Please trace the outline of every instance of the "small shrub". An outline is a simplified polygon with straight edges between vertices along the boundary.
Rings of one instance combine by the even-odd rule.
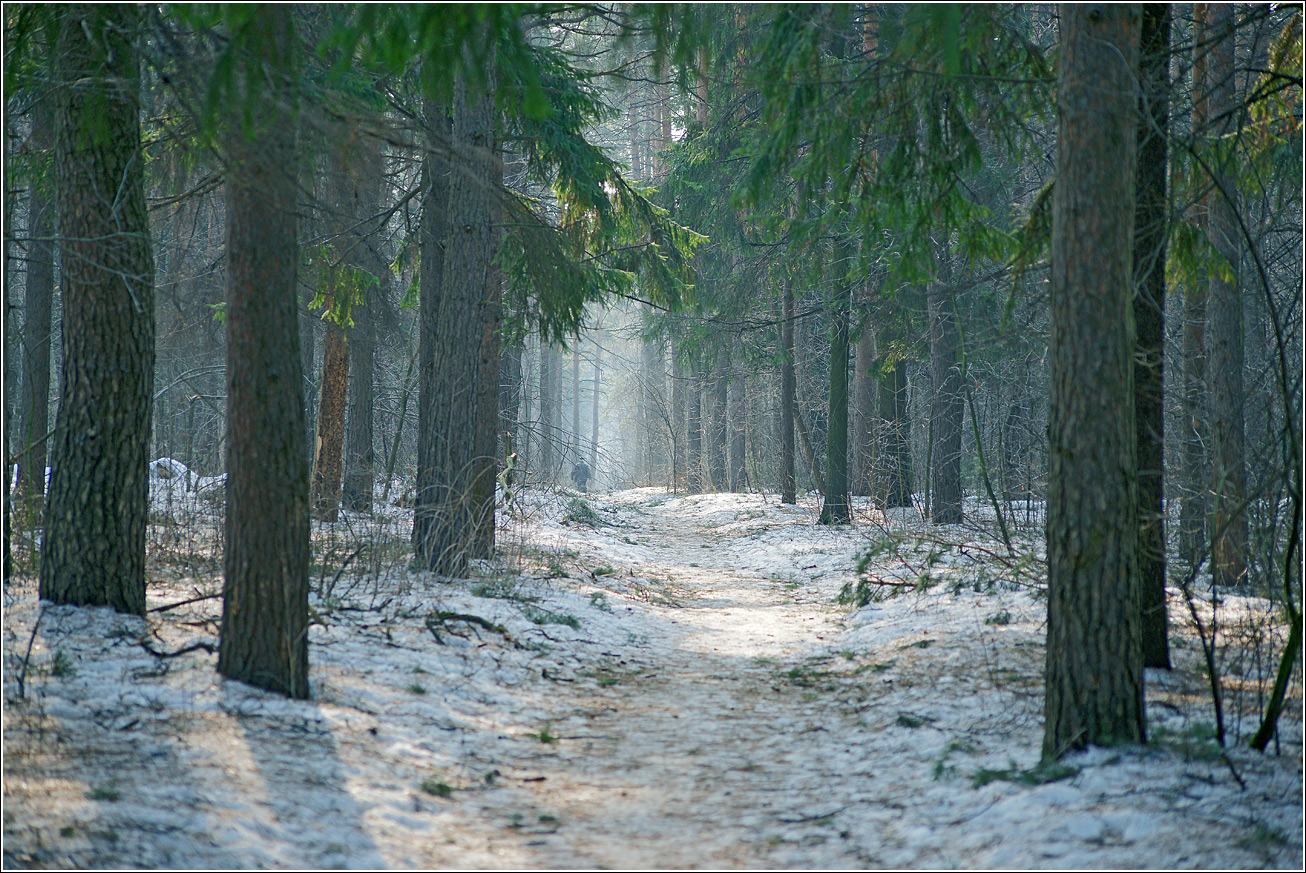
[[[859,579],[855,584],[851,582],[845,582],[836,598],[836,602],[842,605],[850,605],[860,608],[865,606],[877,599],[870,582],[865,579]]]
[[[551,624],[564,625],[576,629],[580,628],[580,620],[572,615],[564,613],[557,613],[546,610],[527,607],[522,614],[529,620],[538,625],[546,625]]]
[[[439,781],[434,778],[427,778],[420,783],[420,787],[422,791],[430,795],[442,798],[450,798],[455,790],[452,787],[443,781]]]
[[[608,602],[605,593],[601,592],[593,592],[590,596],[590,601],[592,606],[601,611],[611,613],[613,609]]]
[[[86,797],[92,800],[113,802],[119,800],[120,794],[117,790],[111,787],[99,786],[92,789],[86,793]]]
[[[596,527],[605,524],[599,515],[590,507],[588,503],[580,498],[573,498],[567,506],[561,518],[562,523],[573,523]]]
[[[52,676],[60,678],[66,678],[74,676],[76,672],[71,660],[63,650],[57,650],[54,654],[50,671]]]
[[[1012,616],[1009,611],[1004,610],[987,617],[983,622],[988,625],[1003,626],[1010,624],[1012,620]]]

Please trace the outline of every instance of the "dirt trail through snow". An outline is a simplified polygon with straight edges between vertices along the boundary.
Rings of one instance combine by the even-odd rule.
[[[785,824],[784,842],[796,845],[839,841],[827,779],[841,761],[814,759],[803,735],[840,730],[830,704],[806,687],[778,678],[825,644],[822,640],[838,631],[840,615],[823,602],[795,597],[794,585],[730,567],[734,559],[715,548],[720,542],[698,517],[659,512],[636,521],[633,538],[651,540],[656,557],[639,568],[640,574],[669,580],[646,607],[669,621],[666,633],[618,660],[619,667],[597,688],[558,691],[568,701],[555,728],[560,749],[541,753],[534,764],[546,778],[530,785],[538,807],[566,823],[535,844],[535,863],[547,866],[729,866],[762,864],[778,841],[774,824]]]

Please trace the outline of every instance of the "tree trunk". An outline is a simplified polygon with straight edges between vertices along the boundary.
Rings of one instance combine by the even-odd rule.
[[[781,344],[781,398],[780,421],[781,463],[780,469],[781,491],[781,503],[796,504],[795,449],[794,439],[796,391],[794,361],[794,301],[791,276],[785,282],[782,305]]]
[[[309,695],[307,633],[309,534],[309,483],[305,444],[305,410],[298,334],[295,127],[284,120],[295,113],[294,92],[280,83],[297,79],[297,45],[290,7],[271,5],[253,7],[258,24],[236,48],[237,99],[247,113],[232,112],[225,135],[227,183],[227,499],[222,628],[217,669],[223,676],[301,699]]]
[[[1243,305],[1237,278],[1239,254],[1232,152],[1221,149],[1221,154],[1210,153],[1214,187],[1209,215],[1208,235],[1223,264],[1210,273],[1208,288],[1208,357],[1210,388],[1209,415],[1213,485],[1210,529],[1213,583],[1222,586],[1243,585],[1247,577],[1247,522],[1244,507],[1246,491],[1244,415],[1244,376]],[[1207,79],[1210,85],[1210,114],[1213,138],[1227,135],[1235,129],[1234,34],[1235,7],[1229,4],[1211,4],[1209,26],[1214,44],[1207,62]]]
[[[852,458],[850,480],[850,493],[856,496],[869,496],[875,494],[874,471],[877,463],[878,445],[875,439],[877,411],[875,381],[878,374],[875,350],[875,332],[868,320],[863,324],[854,353],[851,415],[852,427],[850,437]]]
[[[350,351],[345,329],[334,323],[328,323],[323,358],[311,483],[311,505],[313,517],[321,521],[338,522],[342,473],[347,391]]]
[[[487,86],[487,96],[470,95],[464,80],[456,86],[453,135],[455,165],[449,181],[447,228],[441,298],[435,338],[435,359],[440,363],[441,377],[436,381],[432,406],[436,452],[427,534],[416,551],[421,567],[445,576],[464,576],[475,547],[475,535],[479,519],[475,497],[478,481],[485,473],[484,465],[478,462],[477,428],[484,424],[480,411],[481,358],[485,325],[484,298],[494,260],[495,230],[494,226],[493,89]]]
[[[52,337],[52,306],[54,286],[54,209],[47,192],[47,185],[37,179],[29,185],[29,236],[24,306],[22,378],[19,408],[19,432],[17,445],[12,448],[18,456],[15,510],[23,519],[22,526],[29,529],[39,521],[44,501],[48,447],[50,372],[50,353]],[[52,125],[48,110],[40,105],[33,108],[33,142],[43,150],[47,148]]]
[[[877,432],[875,457],[876,463],[873,491],[878,501],[886,508],[912,507],[912,461],[910,439],[909,402],[906,361],[889,348],[887,331],[881,331],[877,338],[877,376],[878,380],[876,428]],[[886,366],[884,356],[894,354],[896,360]]]
[[[1132,376],[1131,258],[1134,212],[1139,11],[1136,6],[1060,6],[1062,56],[1058,84],[1059,143],[1052,237],[1050,456],[1047,535],[1049,579],[1044,755],[1049,760],[1089,744],[1138,743],[1145,739],[1143,680],[1139,619],[1137,477]]]
[[[374,440],[374,393],[373,374],[375,362],[375,332],[371,308],[373,296],[384,292],[374,288],[369,294],[369,300],[354,309],[353,318],[355,323],[347,335],[349,349],[348,404],[342,501],[344,508],[354,512],[370,513],[372,508],[375,459]]]
[[[1140,62],[1147,114],[1138,131],[1137,203],[1135,208],[1134,277],[1137,289],[1132,306],[1136,330],[1134,362],[1134,394],[1138,467],[1139,566],[1142,603],[1141,631],[1144,667],[1169,668],[1163,485],[1164,412],[1163,395],[1165,278],[1167,205],[1167,151],[1170,7],[1165,4],[1146,4],[1143,11]]]
[[[934,396],[931,413],[934,437],[933,460],[933,490],[930,511],[931,521],[937,524],[957,524],[963,520],[961,468],[963,417],[963,400],[955,303],[955,290],[947,280],[930,282],[927,294]]]
[[[594,370],[591,411],[592,415],[589,460],[592,475],[597,476],[598,462],[599,423],[600,403],[600,384],[602,357],[603,332],[601,325],[596,328]]]
[[[1206,493],[1211,481],[1208,454],[1209,437],[1206,416],[1206,288],[1190,282],[1184,288],[1182,403],[1180,443],[1180,552],[1186,564],[1193,568],[1207,557],[1206,521],[1209,502]],[[1206,23],[1209,4],[1194,4],[1195,40],[1192,74],[1193,108],[1192,131],[1194,138],[1205,136],[1209,105],[1206,74],[1208,49],[1205,43],[1209,35]],[[1200,229],[1205,229],[1209,202],[1204,202],[1192,218]]]
[[[704,489],[702,462],[702,382],[698,375],[697,368],[693,366],[689,375],[689,400],[687,416],[687,491],[692,494],[701,493]]]
[[[848,371],[850,355],[849,328],[851,300],[851,292],[846,279],[838,279],[832,315],[829,403],[829,421],[827,433],[827,469],[822,507],[818,523],[825,525],[847,524],[851,522],[848,475]],[[841,270],[848,259],[846,254],[838,260]]]
[[[445,248],[447,235],[450,170],[446,157],[452,135],[450,119],[442,107],[427,100],[423,109],[427,141],[422,167],[423,189],[421,223],[420,227],[418,417],[417,468],[414,508],[413,552],[419,563],[428,560],[428,544],[433,541],[436,518],[434,506],[437,494],[436,479],[443,448],[443,437],[437,429],[437,393],[439,382],[449,379],[437,354],[436,340],[443,289]]]
[[[486,278],[480,302],[482,327],[478,376],[477,424],[475,428],[474,521],[476,532],[473,557],[492,558],[495,546],[495,497],[499,468],[498,446],[502,427],[499,402],[503,284],[501,270],[491,254],[484,270]],[[492,193],[501,190],[503,185],[503,165],[501,153],[492,128],[486,135],[488,170]],[[491,192],[486,198],[489,212],[490,250],[497,253],[500,242],[501,209]]]
[[[541,482],[547,485],[555,482],[557,470],[554,441],[556,437],[555,425],[556,393],[556,353],[541,333],[539,347],[540,369],[539,377],[540,397],[537,441],[539,445],[539,470]]]
[[[729,487],[731,492],[739,492],[745,490],[746,484],[745,452],[746,448],[745,432],[747,420],[747,391],[746,376],[742,374],[734,383],[730,405],[730,423],[731,433],[729,457],[730,461],[729,478]]]
[[[723,345],[718,351],[716,371],[712,381],[711,425],[709,432],[709,445],[708,449],[709,471],[712,488],[716,491],[724,491],[728,489],[728,483],[726,477],[727,409],[730,360],[728,348]]]
[[[58,104],[55,164],[58,218],[62,248],[63,356],[60,403],[51,455],[52,477],[46,506],[39,597],[58,603],[110,606],[122,612],[145,614],[145,538],[148,519],[148,466],[154,363],[154,267],[145,193],[139,122],[138,11],[134,6],[64,6],[55,50]]]

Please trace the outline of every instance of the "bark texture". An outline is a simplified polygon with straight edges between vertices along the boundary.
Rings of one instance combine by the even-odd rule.
[[[462,81],[455,90],[453,121],[454,154],[451,164],[442,287],[434,340],[435,359],[440,363],[441,377],[435,381],[432,403],[434,447],[432,486],[427,509],[429,524],[424,537],[415,544],[419,566],[445,576],[464,576],[474,551],[478,521],[477,482],[486,469],[478,460],[477,426],[481,424],[481,360],[486,325],[485,296],[494,259],[493,194],[493,114],[491,97],[469,93]]]
[[[1134,368],[1134,392],[1138,461],[1140,538],[1139,543],[1143,657],[1145,667],[1169,668],[1166,592],[1165,529],[1163,490],[1164,409],[1163,398],[1165,275],[1167,224],[1167,151],[1170,7],[1165,4],[1147,4],[1143,11],[1140,62],[1147,116],[1138,127],[1137,201],[1135,209],[1134,274],[1137,291],[1132,305],[1136,329]]]
[[[327,324],[318,402],[317,430],[315,437],[311,486],[311,502],[313,518],[333,523],[338,520],[341,490],[350,350],[345,329],[333,323]]]
[[[1208,333],[1209,415],[1212,467],[1212,502],[1210,528],[1213,583],[1233,587],[1247,582],[1246,471],[1245,467],[1243,303],[1238,281],[1239,252],[1232,150],[1220,149],[1209,154],[1213,173],[1208,232],[1213,247],[1224,262],[1210,273],[1208,288]],[[1209,33],[1214,41],[1207,64],[1210,98],[1211,135],[1219,138],[1235,130],[1234,33],[1235,6],[1228,4],[1210,4]]]
[[[424,107],[427,147],[423,159],[423,191],[420,251],[418,386],[418,458],[414,510],[413,549],[420,562],[431,536],[435,518],[433,504],[436,498],[436,473],[441,441],[436,425],[436,391],[440,380],[447,377],[437,370],[436,337],[443,286],[449,188],[449,166],[447,157],[451,136],[451,122],[444,108],[428,101]]]
[[[1131,300],[1136,144],[1137,61],[1140,11],[1136,5],[1065,5],[1060,8],[1062,57],[1058,83],[1059,147],[1052,236],[1050,463],[1047,530],[1049,581],[1044,756],[1051,759],[1086,745],[1144,741],[1145,729],[1139,618],[1137,476],[1132,377],[1133,335]]]
[[[933,484],[930,514],[932,522],[940,524],[957,524],[963,520],[961,466],[964,399],[962,390],[959,340],[955,302],[955,290],[946,282],[931,282],[927,294],[928,319],[934,394],[931,410],[933,425]]]
[[[50,353],[52,338],[52,304],[54,288],[54,207],[45,181],[38,179],[29,184],[29,228],[22,342],[23,352],[17,443],[11,448],[18,458],[14,510],[22,516],[24,528],[36,524],[41,515],[45,495],[48,446],[50,375]],[[34,106],[32,142],[39,148],[47,148],[53,125],[48,110]]]
[[[296,150],[295,126],[285,122],[297,112],[294,95],[281,84],[294,78],[298,47],[289,6],[256,6],[250,28],[238,44],[235,73],[240,104],[250,109],[245,119],[234,118],[223,139],[228,170],[226,200],[227,248],[227,500],[222,629],[218,665],[221,675],[297,698],[309,696],[307,640],[309,533],[309,489],[297,306]]]
[[[62,239],[63,359],[60,402],[51,454],[52,477],[46,507],[39,596],[57,603],[110,606],[125,613],[145,613],[145,538],[148,515],[148,457],[154,365],[154,267],[144,188],[144,156],[140,141],[138,60],[134,47],[140,14],[135,7],[79,5],[62,8],[56,46],[57,105],[55,166],[59,225]]]
[[[827,432],[827,471],[822,508],[817,522],[824,525],[848,524],[851,520],[848,474],[848,369],[850,354],[849,328],[851,297],[846,281],[841,281],[835,300],[835,308],[832,314],[829,401],[829,424]],[[839,263],[845,263],[847,258],[841,258]]]
[[[787,279],[783,293],[782,306],[781,345],[782,354],[781,371],[780,439],[781,449],[781,503],[796,504],[795,447],[795,421],[796,387],[794,360],[794,297],[792,289],[792,279]]]

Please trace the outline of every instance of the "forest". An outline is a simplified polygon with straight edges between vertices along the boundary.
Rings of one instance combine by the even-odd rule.
[[[1303,52],[1301,4],[4,4],[4,334],[3,861],[5,868],[1180,867],[1301,869],[1303,854]]]

